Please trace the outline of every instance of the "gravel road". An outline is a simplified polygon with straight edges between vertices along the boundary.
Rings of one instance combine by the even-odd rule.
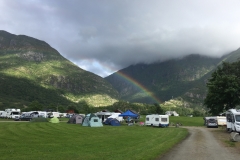
[[[214,128],[196,127],[186,127],[189,131],[189,136],[179,144],[177,145],[170,151],[163,156],[157,159],[164,160],[233,160],[240,159],[240,152],[237,152],[237,151],[225,146],[214,136],[214,132],[210,132],[212,131],[210,130]],[[228,140],[230,139],[225,139]]]

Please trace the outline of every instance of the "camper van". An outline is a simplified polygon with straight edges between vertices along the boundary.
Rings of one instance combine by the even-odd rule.
[[[169,117],[168,115],[164,115],[152,114],[153,115],[148,115],[146,116],[145,125],[152,126],[164,127],[168,127],[169,125]]]
[[[6,118],[15,119],[15,118],[19,118],[20,116],[20,111],[21,113],[20,109],[5,109],[6,114]]]
[[[228,131],[234,131],[240,133],[240,110],[238,109],[229,109],[226,113],[227,132]]]

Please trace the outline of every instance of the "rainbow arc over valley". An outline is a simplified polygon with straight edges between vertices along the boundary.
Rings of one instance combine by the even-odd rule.
[[[159,104],[160,104],[163,102],[158,98],[148,89],[136,80],[128,75],[120,71],[119,71],[115,73],[117,74],[117,75],[129,82],[141,90],[146,94],[155,102]]]

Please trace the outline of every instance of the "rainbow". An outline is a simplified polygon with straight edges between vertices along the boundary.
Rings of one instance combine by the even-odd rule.
[[[153,101],[155,103],[161,104],[163,102],[159,99],[150,91],[144,86],[140,83],[128,75],[120,71],[114,73],[116,74],[122,78],[126,80],[141,90],[149,96]]]

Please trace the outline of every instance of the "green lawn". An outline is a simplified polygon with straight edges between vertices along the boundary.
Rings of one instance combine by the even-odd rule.
[[[204,122],[203,117],[186,117],[178,116],[180,117],[170,116],[170,123],[175,123],[173,124],[180,123],[184,126],[203,126]]]
[[[134,159],[154,159],[168,150],[181,140],[185,138],[188,133],[186,129],[173,127],[163,128],[140,126],[136,125],[132,126],[123,125],[118,127],[106,126],[96,128],[86,127],[82,127],[81,125],[69,124],[63,122],[56,124],[45,122],[32,123],[30,122],[17,122],[13,123],[7,122],[0,122],[0,141],[1,139],[0,150],[1,160],[8,159],[16,159],[21,160],[32,159],[63,160],[70,159],[74,160],[81,159],[100,159],[123,160]]]

